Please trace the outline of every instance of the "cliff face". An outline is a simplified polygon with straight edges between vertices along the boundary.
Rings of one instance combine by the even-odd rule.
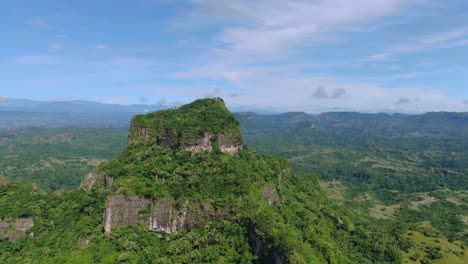
[[[8,238],[10,241],[14,241],[19,238],[25,236],[26,234],[27,229],[33,227],[34,223],[32,219],[30,218],[17,218],[19,219],[7,220],[0,220],[0,239]]]
[[[182,228],[190,228],[203,226],[208,221],[228,219],[230,216],[227,210],[215,209],[211,201],[200,202],[190,201],[186,201],[178,205],[174,199],[170,198],[162,198],[153,202],[151,199],[142,198],[137,196],[127,197],[120,195],[115,195],[110,197],[106,205],[104,216],[104,231],[109,234],[114,228],[122,226],[144,224],[149,231],[169,234],[177,231]]]
[[[81,184],[80,187],[85,190],[89,190],[94,186],[107,189],[109,190],[112,186],[113,180],[113,178],[100,171],[97,168],[86,175]]]
[[[165,148],[178,149],[184,149],[193,153],[201,151],[206,151],[211,152],[217,145],[220,151],[226,153],[233,154],[242,149],[243,145],[240,127],[238,122],[235,118],[227,109],[223,100],[219,98],[198,100],[193,103],[181,107],[177,109],[160,111],[144,115],[135,116],[132,121],[128,135],[128,145],[149,145],[156,144]]]
[[[104,231],[107,233],[111,232],[113,226],[118,226],[135,225],[139,224],[140,220],[139,213],[151,203],[151,201],[147,199],[139,197],[126,197],[119,195],[110,197],[106,205],[104,216]]]
[[[282,178],[289,175],[287,163],[274,158],[268,158],[257,154],[254,150],[244,147],[239,123],[232,113],[227,110],[221,98],[199,100],[176,109],[161,111],[134,117],[128,135],[128,146],[123,155],[113,161],[106,163],[87,175],[81,186],[85,191],[95,187],[107,190],[107,198],[103,215],[103,230],[111,236],[116,229],[125,226],[145,226],[149,232],[169,234],[173,233],[184,234],[179,230],[194,228],[201,230],[215,227],[220,222],[229,226],[241,225],[247,231],[246,225],[255,224],[251,218],[258,213],[256,208],[263,206],[275,211],[281,204],[279,191]],[[251,251],[263,258],[268,255],[269,245],[264,231],[260,230],[259,235],[254,241],[264,241],[261,252]],[[194,155],[206,151],[206,155]],[[249,242],[245,231],[245,243]]]

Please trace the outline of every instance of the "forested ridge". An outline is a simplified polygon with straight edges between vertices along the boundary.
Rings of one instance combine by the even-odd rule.
[[[0,243],[0,262],[5,263],[190,263],[245,263],[270,261],[275,256],[290,263],[433,263],[462,263],[466,260],[467,178],[466,125],[463,114],[437,113],[420,116],[343,114],[335,113],[313,116],[303,113],[263,116],[250,113],[240,113],[235,115],[240,123],[245,141],[248,145],[234,155],[221,152],[216,137],[212,138],[213,151],[192,153],[174,144],[170,149],[159,145],[157,141],[125,147],[127,128],[42,128],[2,130],[0,143],[4,146],[0,187],[0,200],[4,205],[0,211],[0,218],[10,223],[5,230],[14,230],[12,219],[34,219],[34,225],[25,232],[25,236],[12,241],[3,238]],[[132,226],[115,227],[110,234],[103,234],[103,215],[109,199],[114,195],[135,196],[154,201],[170,198],[178,211],[187,202],[212,205],[214,212],[228,212],[221,218],[200,220],[197,224],[169,234],[149,232],[145,222]],[[190,141],[208,132],[237,131],[239,123],[221,104],[208,100],[200,100],[188,106],[139,117],[137,122],[143,127],[163,124]],[[89,191],[76,189],[83,176],[96,167],[115,179],[111,189],[94,187]],[[264,249],[261,254],[253,249],[251,234],[256,234]],[[144,219],[151,212],[143,210],[140,215]],[[285,157],[269,157],[262,154]]]

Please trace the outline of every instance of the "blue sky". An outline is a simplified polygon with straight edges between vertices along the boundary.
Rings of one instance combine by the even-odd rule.
[[[222,96],[231,107],[244,106],[281,111],[296,111],[317,112],[335,109],[345,109],[368,112],[383,111],[415,112],[438,111],[468,111],[468,2],[464,0],[295,0],[256,0],[202,0],[64,1],[54,0],[44,1],[0,0],[0,97],[58,100],[80,99],[124,104],[139,103],[182,103],[201,97]]]

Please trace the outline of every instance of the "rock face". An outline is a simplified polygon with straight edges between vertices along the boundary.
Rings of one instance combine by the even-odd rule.
[[[202,151],[212,151],[216,142],[221,152],[232,154],[237,153],[243,146],[243,144],[239,122],[235,118],[227,109],[222,99],[219,98],[198,100],[191,104],[183,106],[178,109],[160,111],[144,115],[138,115],[133,118],[128,135],[128,143],[130,146],[139,144],[148,145],[156,144],[163,147],[173,149],[180,148],[194,153]]]
[[[202,138],[196,139],[195,138],[195,143],[191,145],[187,145],[185,146],[185,150],[195,153],[202,151],[206,151],[211,152],[213,148],[211,142],[212,137],[214,137],[210,134],[206,133],[205,134]]]
[[[259,263],[270,264],[284,264],[289,263],[285,255],[279,249],[274,247],[269,249],[262,241],[257,234],[253,228],[250,228],[248,235],[249,245],[250,243],[253,253],[257,256],[261,258]]]
[[[245,224],[249,231],[248,238],[254,253],[267,263],[287,263],[285,256],[271,244],[269,235],[263,230],[257,234],[255,223],[243,218],[255,213],[250,207],[244,212],[243,199],[252,188],[261,191],[264,201],[269,203],[272,210],[281,205],[279,194],[281,179],[289,174],[280,163],[261,158],[248,148],[240,155],[235,155],[244,147],[239,123],[227,109],[221,99],[202,99],[176,109],[161,111],[134,117],[128,133],[128,148],[117,161],[105,164],[87,175],[82,184],[83,189],[88,190],[95,186],[107,190],[107,199],[103,216],[103,231],[108,234],[124,226],[143,226],[150,232],[169,234],[185,229],[196,228],[205,229],[208,222],[219,221]],[[251,154],[253,159],[259,159],[262,163],[246,162]],[[90,241],[82,240],[80,246],[85,249]],[[262,167],[271,163],[273,170],[267,170]],[[203,155],[191,155],[185,151],[193,153],[208,152]],[[255,166],[263,168],[257,171]]]
[[[8,238],[10,241],[14,241],[17,239],[26,235],[26,231],[34,225],[32,218],[17,218],[19,219],[9,220],[0,220],[0,239]]]
[[[237,137],[230,134],[219,134],[218,137],[218,142],[221,152],[226,153],[233,154],[238,152],[238,151],[242,149],[243,143],[242,144],[242,139]]]
[[[135,225],[139,224],[139,215],[142,209],[146,208],[147,206],[151,204],[151,200],[143,198],[137,197],[125,197],[121,195],[117,195],[111,197],[107,203],[104,215],[104,231],[107,233],[111,232],[113,226],[118,226]]]
[[[178,206],[177,202],[171,198],[163,198],[153,202],[151,200],[135,196],[131,197],[125,197],[120,195],[116,195],[111,197],[107,203],[104,218],[104,231],[108,233],[112,232],[113,228],[122,226],[131,225],[145,224],[149,231],[169,234],[177,231],[182,228],[197,227],[202,226],[208,221],[230,218],[229,213],[225,210],[215,210],[210,201],[203,202],[194,202],[186,201],[182,204]]]
[[[271,185],[267,185],[262,188],[262,195],[268,199],[269,205],[275,205],[277,204],[279,200],[279,196],[275,186]]]
[[[99,170],[95,169],[86,175],[80,186],[81,188],[85,190],[89,190],[94,186],[103,187],[101,188],[111,189],[113,181],[113,178],[108,175],[101,173]]]

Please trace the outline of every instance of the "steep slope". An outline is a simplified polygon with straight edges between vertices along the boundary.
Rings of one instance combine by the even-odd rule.
[[[400,236],[400,230],[387,228],[378,221],[369,221],[327,200],[321,191],[315,176],[294,174],[286,160],[257,154],[254,150],[243,144],[238,121],[226,108],[221,98],[198,100],[186,106],[135,117],[130,128],[127,149],[119,158],[103,164],[83,180],[82,189],[50,194],[44,194],[30,187],[11,184],[0,187],[0,203],[7,205],[0,210],[0,218],[11,223],[16,219],[31,218],[35,225],[24,231],[25,236],[16,241],[0,240],[0,263],[32,262],[38,263],[265,263],[401,263],[401,250],[410,247]]]
[[[429,260],[435,263],[466,263],[462,259],[467,253],[468,238],[467,233],[468,222],[464,221],[468,212],[467,192],[468,188],[468,116],[464,113],[429,113],[417,116],[405,115],[369,115],[354,113],[330,113],[320,115],[321,120],[301,119],[302,115],[296,114],[284,119],[284,115],[272,116],[262,116],[251,114],[238,114],[247,143],[257,148],[259,152],[287,157],[296,171],[312,172],[320,174],[321,184],[330,197],[349,207],[376,218],[385,218],[391,225],[403,227],[409,230],[408,234],[421,234],[409,237],[421,247],[406,253],[407,258],[417,263]],[[447,250],[441,245],[433,245],[435,240],[450,243],[452,250]]]

